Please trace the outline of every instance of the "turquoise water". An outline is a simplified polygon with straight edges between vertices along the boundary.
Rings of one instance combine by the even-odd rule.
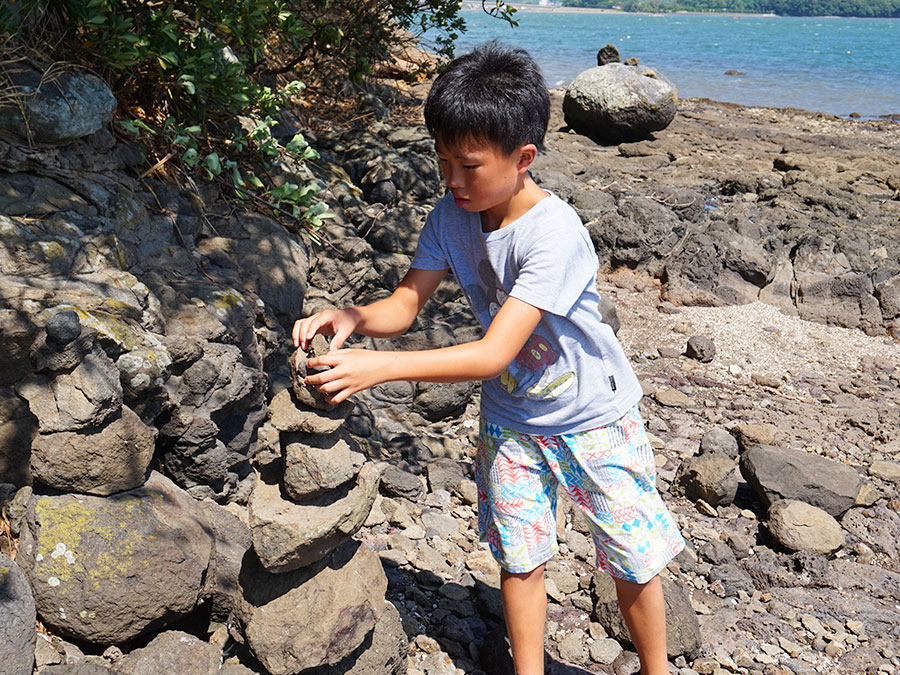
[[[596,52],[608,42],[617,46],[623,59],[637,56],[643,65],[654,67],[676,84],[680,97],[702,97],[748,105],[793,107],[842,115],[856,112],[866,117],[900,113],[900,19],[864,19],[705,15],[668,15],[520,12],[515,15],[520,25],[514,28],[477,10],[463,13],[470,29],[456,42],[457,53],[464,53],[474,45],[495,38],[529,50],[541,66],[549,86],[562,86],[583,70],[596,65]],[[726,70],[741,70],[742,76],[724,75]]]

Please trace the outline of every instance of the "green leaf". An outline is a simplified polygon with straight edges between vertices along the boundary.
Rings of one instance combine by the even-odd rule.
[[[187,164],[192,167],[196,166],[200,160],[198,151],[194,148],[188,148],[182,156],[182,160]]]
[[[203,165],[212,175],[219,175],[222,171],[222,166],[218,154],[214,152],[211,152],[203,159]]]

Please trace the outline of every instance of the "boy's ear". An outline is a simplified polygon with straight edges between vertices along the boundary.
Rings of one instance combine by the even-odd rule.
[[[519,157],[518,158],[517,169],[519,173],[525,173],[536,158],[537,151],[536,144],[529,143],[522,146],[521,147],[518,152]]]

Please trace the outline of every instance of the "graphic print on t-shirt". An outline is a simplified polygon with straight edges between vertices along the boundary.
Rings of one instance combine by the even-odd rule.
[[[557,363],[560,351],[556,341],[541,334],[536,330],[529,338],[514,360],[499,377],[500,384],[510,395],[523,396],[533,400],[555,399],[569,389],[575,383],[575,374],[570,371],[559,374],[551,371],[550,367]],[[493,318],[508,297],[489,261],[483,258],[478,264],[478,272],[483,285],[475,284],[467,285],[465,289],[474,310],[479,313],[485,311]]]

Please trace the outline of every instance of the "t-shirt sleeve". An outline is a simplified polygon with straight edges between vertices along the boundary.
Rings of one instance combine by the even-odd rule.
[[[438,229],[438,220],[433,209],[429,214],[419,237],[415,254],[411,264],[411,268],[426,270],[441,270],[449,268],[448,259],[441,244]]]
[[[594,284],[598,265],[597,258],[581,223],[570,220],[534,238],[521,254],[519,273],[509,295],[548,312],[562,316],[567,316],[589,284]]]

